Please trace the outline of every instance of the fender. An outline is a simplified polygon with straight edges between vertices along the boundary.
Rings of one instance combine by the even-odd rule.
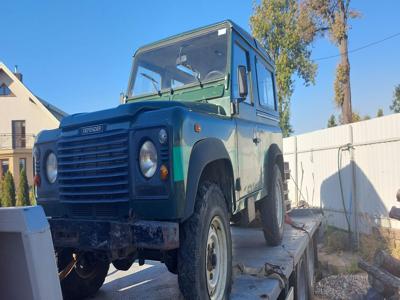
[[[265,186],[267,187],[271,176],[274,164],[277,163],[279,168],[280,168],[281,174],[283,177],[284,175],[284,170],[283,155],[281,150],[277,144],[271,144],[267,152],[266,157],[264,163],[264,171],[266,175],[265,177],[266,181]]]
[[[199,181],[203,171],[206,166],[210,163],[217,160],[222,159],[226,159],[230,161],[229,155],[222,141],[216,138],[207,138],[197,142],[193,148],[190,156],[188,173],[187,180],[186,199],[185,204],[185,208],[183,218],[185,220],[191,216],[193,212],[196,198]]]

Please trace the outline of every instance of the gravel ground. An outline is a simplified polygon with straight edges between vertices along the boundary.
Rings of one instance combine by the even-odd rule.
[[[369,285],[366,273],[362,273],[358,274],[346,274],[332,275],[324,278],[318,282],[315,287],[315,294],[318,298],[323,299],[332,299],[339,300],[355,299],[359,298],[367,292]]]

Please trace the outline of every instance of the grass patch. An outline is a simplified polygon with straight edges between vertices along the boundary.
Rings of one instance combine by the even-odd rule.
[[[350,248],[351,242],[350,244],[349,234],[345,231],[329,226],[327,226],[325,230],[324,237],[324,247],[328,253],[332,253],[340,251],[347,251],[351,250]]]
[[[372,233],[370,234],[360,234],[359,239],[359,248],[357,254],[365,260],[371,262],[377,250],[384,250],[396,258],[400,259],[400,234],[395,234],[393,230],[373,228]],[[323,246],[329,254],[342,251],[352,251],[351,247],[352,243],[347,232],[343,230],[335,228],[331,226],[327,226],[325,229]],[[350,267],[350,271],[357,268]]]

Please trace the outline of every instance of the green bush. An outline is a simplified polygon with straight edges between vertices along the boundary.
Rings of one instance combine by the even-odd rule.
[[[35,195],[34,188],[32,185],[30,188],[29,195],[30,201],[30,205],[34,206],[37,205]]]
[[[4,177],[2,176],[0,176],[0,207],[2,207],[2,195],[3,183]]]
[[[15,206],[16,202],[15,188],[14,181],[14,180],[12,175],[8,170],[4,177],[2,184],[2,193],[1,202],[3,207]]]
[[[23,168],[20,173],[19,183],[18,190],[16,206],[26,206],[30,205],[29,194],[29,189],[28,182],[26,174],[25,168]]]

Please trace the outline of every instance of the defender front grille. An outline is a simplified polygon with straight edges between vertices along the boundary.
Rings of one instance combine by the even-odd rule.
[[[60,200],[63,202],[85,203],[104,202],[125,202],[129,200],[128,154],[128,132],[125,130],[115,130],[97,134],[82,136],[66,137],[62,137],[57,144],[58,170],[59,174],[58,179],[60,191]]]

